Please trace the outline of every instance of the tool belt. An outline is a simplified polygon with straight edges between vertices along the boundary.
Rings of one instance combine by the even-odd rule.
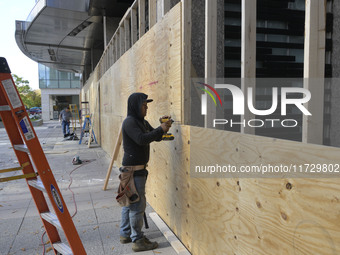
[[[120,182],[120,184],[118,188],[118,195],[116,196],[116,200],[119,204],[120,206],[125,207],[130,205],[130,204],[138,202],[140,199],[140,197],[136,189],[133,176],[135,171],[146,169],[144,165],[138,165],[136,166],[123,166],[119,169],[121,173],[119,176]]]
[[[129,170],[136,171],[145,169],[145,165],[138,165],[134,166],[123,166],[121,167]]]

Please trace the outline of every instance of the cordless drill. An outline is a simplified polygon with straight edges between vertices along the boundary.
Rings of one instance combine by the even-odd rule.
[[[174,140],[174,135],[171,134],[171,133],[167,133],[162,136],[162,140]],[[160,123],[164,123],[168,121],[169,119],[167,118],[161,118],[160,121]],[[173,118],[172,120],[171,118],[170,120],[172,124],[174,122]]]

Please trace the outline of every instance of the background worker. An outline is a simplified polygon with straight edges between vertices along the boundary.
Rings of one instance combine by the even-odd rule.
[[[154,101],[148,97],[145,93],[132,93],[128,99],[128,114],[122,125],[123,142],[124,154],[122,163],[123,167],[134,169],[133,177],[135,186],[140,198],[138,202],[130,204],[131,205],[122,208],[122,216],[120,230],[120,243],[126,243],[133,242],[132,249],[134,251],[142,251],[151,250],[157,248],[158,246],[157,242],[150,242],[144,235],[142,231],[143,221],[146,205],[145,190],[145,186],[148,173],[146,166],[149,160],[150,143],[154,141],[161,141],[163,134],[167,132],[171,126],[171,120],[165,122],[155,129],[144,119],[147,113],[148,108],[147,103]],[[161,118],[171,118],[166,115]]]
[[[64,136],[65,139],[68,136],[70,136],[70,120],[72,117],[72,113],[71,113],[69,108],[67,107],[65,107],[64,110],[62,110],[59,116],[59,121],[61,121],[62,128]]]

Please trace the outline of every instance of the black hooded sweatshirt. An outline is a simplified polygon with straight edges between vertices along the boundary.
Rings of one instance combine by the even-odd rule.
[[[146,101],[148,96],[143,93],[132,93],[128,99],[128,111],[127,118],[123,122],[122,126],[123,142],[124,153],[122,165],[124,166],[145,165],[149,162],[149,156],[150,148],[149,144],[154,141],[161,141],[164,133],[162,128],[160,126],[155,129],[145,120],[141,113],[142,104]]]

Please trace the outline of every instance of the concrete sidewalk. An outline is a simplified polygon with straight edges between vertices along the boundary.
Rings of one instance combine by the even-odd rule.
[[[103,184],[111,157],[105,153],[98,145],[94,144],[89,149],[85,143],[88,137],[83,138],[83,142],[80,146],[77,141],[69,141],[62,138],[62,132],[58,121],[50,121],[35,129],[68,208],[71,215],[76,214],[73,219],[81,239],[88,254],[98,255],[103,254],[136,254],[147,255],[156,254],[173,255],[177,254],[150,218],[148,217],[150,229],[145,230],[146,237],[159,243],[159,248],[153,251],[134,253],[131,249],[132,244],[119,244],[119,226],[121,209],[115,201],[116,192],[118,185],[118,168],[113,169],[107,192],[102,190]],[[41,240],[44,229],[26,183],[24,179],[0,184],[0,254],[43,254],[43,248]],[[6,129],[0,128],[0,169],[19,166],[17,160],[7,136]],[[75,155],[79,156],[82,161],[91,161],[78,166],[72,165],[72,160]],[[47,254],[54,254],[48,250],[51,244],[45,244]],[[1,174],[2,177],[15,175],[15,173]],[[146,213],[153,212],[152,208],[148,205]],[[61,238],[65,241],[64,234],[60,231]],[[74,202],[72,195],[72,191],[76,197]],[[46,234],[43,241],[47,243]]]

